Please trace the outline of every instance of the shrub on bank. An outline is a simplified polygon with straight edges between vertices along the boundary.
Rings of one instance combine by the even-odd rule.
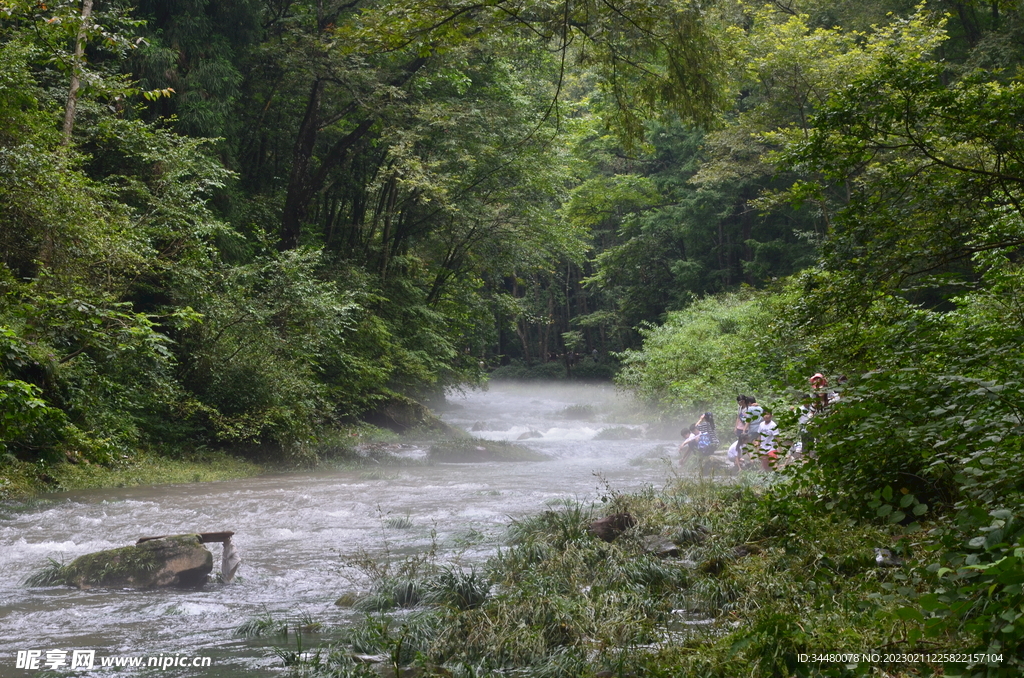
[[[622,355],[622,368],[615,380],[646,400],[691,411],[702,411],[711,406],[732,406],[738,393],[764,394],[772,375],[777,376],[779,366],[772,364],[772,353],[757,348],[777,307],[786,303],[779,295],[770,296],[766,293],[745,290],[740,292],[708,297],[695,301],[685,309],[670,313],[664,325],[641,328],[645,343],[641,349],[625,351]]]

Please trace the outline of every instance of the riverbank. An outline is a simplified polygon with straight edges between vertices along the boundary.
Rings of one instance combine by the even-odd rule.
[[[0,501],[21,501],[46,493],[83,489],[178,483],[208,482],[252,477],[268,472],[268,466],[218,451],[209,451],[182,459],[171,458],[149,453],[143,453],[112,465],[62,463],[49,465],[44,468],[32,463],[8,460],[0,466]]]
[[[288,452],[251,450],[233,452],[224,450],[199,450],[187,453],[163,453],[159,450],[142,451],[109,464],[90,463],[83,460],[41,464],[21,461],[10,456],[0,460],[0,501],[22,501],[43,494],[74,490],[222,481],[254,477],[266,474],[293,471],[307,471],[322,465],[338,466],[383,463],[388,455],[374,450],[361,454],[358,448],[386,443],[398,439],[394,433],[368,425],[361,425],[329,432],[316,443],[296,447]]]
[[[312,647],[365,620],[365,611],[333,605],[340,598],[367,592],[371,586],[353,566],[436,552],[439,561],[481,568],[502,544],[509,517],[522,518],[563,507],[549,502],[560,496],[596,501],[606,483],[624,493],[664,482],[669,464],[659,458],[675,452],[676,438],[604,439],[600,432],[639,425],[633,402],[611,386],[576,384],[515,386],[493,383],[490,388],[451,394],[445,421],[463,429],[486,423],[473,447],[498,443],[496,450],[520,445],[547,457],[541,462],[434,463],[426,435],[355,444],[364,461],[330,461],[304,472],[274,473],[242,480],[94,490],[47,497],[18,510],[3,508],[0,535],[0,674],[18,678],[14,658],[19,648],[95,648],[98,657],[125,654],[211,656],[219,678],[282,678],[281,661],[268,646],[275,638],[243,639],[233,633],[242,622],[267,614],[279,620],[312,616],[332,632],[330,637],[304,637],[304,648]],[[229,530],[243,562],[233,585],[210,584],[197,592],[160,591],[132,594],[117,590],[35,589],[20,583],[53,560],[66,563],[82,555],[132,544],[141,536]],[[533,430],[543,435],[516,442],[521,432]]]
[[[514,443],[476,439],[450,428],[440,432],[423,428],[415,429],[406,436],[369,425],[360,425],[347,429],[330,431],[318,443],[299,446],[286,452],[251,450],[245,455],[221,450],[204,450],[173,456],[141,451],[133,456],[108,465],[80,461],[41,465],[10,459],[0,462],[0,501],[23,501],[42,494],[75,490],[222,481],[255,477],[269,473],[309,471],[321,468],[336,469],[389,466],[429,463],[499,461],[543,461],[546,456]],[[424,455],[411,457],[402,454],[403,448],[423,448]]]
[[[284,643],[306,648],[305,654],[284,646],[278,653],[298,676],[370,676],[366,661],[394,675],[494,677],[511,673],[540,676],[606,677],[617,676],[734,676],[975,675],[941,656],[978,646],[970,633],[942,633],[925,639],[920,631],[924,621],[914,602],[928,587],[929,533],[860,520],[752,474],[732,485],[678,477],[663,490],[621,495],[610,489],[593,505],[570,501],[510,525],[504,546],[480,568],[436,561],[433,553],[408,556],[366,568],[373,587],[361,597],[339,598],[337,605],[353,606],[367,614],[363,622],[337,631],[341,641],[310,652],[313,641],[285,633]],[[615,514],[631,516],[636,524],[608,543],[587,530],[594,519]],[[1006,662],[991,660],[991,675],[1008,675]],[[262,619],[262,629],[280,629],[287,622]],[[252,622],[238,631],[251,634],[258,625]]]

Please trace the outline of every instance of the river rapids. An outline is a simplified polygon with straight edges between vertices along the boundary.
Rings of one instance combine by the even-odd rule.
[[[428,445],[405,442],[393,446],[409,463],[353,470],[282,474],[227,482],[95,490],[53,494],[27,509],[0,510],[0,677],[56,675],[281,676],[285,668],[272,650],[274,639],[240,637],[234,632],[241,623],[260,616],[314,619],[328,629],[341,627],[362,613],[333,604],[341,595],[366,593],[368,581],[355,561],[381,561],[435,549],[441,562],[480,564],[497,548],[510,521],[567,499],[592,502],[609,490],[628,491],[666,482],[679,438],[645,429],[637,407],[609,385],[492,385],[489,389],[450,394],[445,420],[484,439],[515,441],[528,434],[520,443],[549,457],[549,461],[452,464],[423,464]],[[29,588],[23,580],[53,559],[66,562],[86,553],[132,544],[141,536],[233,529],[242,564],[233,584],[210,583],[198,591],[77,590],[65,587]],[[101,667],[104,657],[159,658],[210,658],[208,668],[118,669]],[[93,669],[69,669],[74,650],[95,650]],[[17,652],[39,651],[39,669],[17,668]],[[63,664],[47,673],[46,659],[61,660],[60,650],[67,653]],[[220,562],[220,544],[211,544],[217,573]],[[609,440],[610,430],[632,439]]]

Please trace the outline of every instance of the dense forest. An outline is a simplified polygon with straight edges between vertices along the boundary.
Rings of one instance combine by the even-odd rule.
[[[200,446],[289,450],[403,395],[430,400],[452,385],[477,383],[494,367],[549,365],[549,374],[611,377],[617,352],[641,344],[636,328],[700,296],[794,272],[813,261],[814,243],[798,234],[821,229],[820,216],[794,207],[760,214],[749,202],[780,181],[771,171],[696,181],[712,157],[706,133],[734,110],[732,72],[741,56],[728,27],[747,15],[739,4],[706,12],[673,4],[517,3],[189,2],[11,2],[3,4],[3,296],[4,446],[10,460],[111,462],[149,446],[171,453]]]
[[[1024,7],[1008,0],[865,1],[507,0],[3,0],[0,4],[0,438],[1,466],[43,478],[56,463],[114,465],[146,449],[174,457],[205,447],[289,455],[398,397],[429,401],[451,387],[479,384],[496,368],[508,374],[611,378],[674,414],[727,406],[739,392],[756,393],[794,437],[810,374],[844,377],[839,406],[810,425],[816,460],[793,471],[778,511],[833,510],[914,532],[926,518],[934,566],[893,619],[913,626],[909,642],[959,633],[989,651],[1020,652],[1022,638],[1024,363],[1024,133]]]

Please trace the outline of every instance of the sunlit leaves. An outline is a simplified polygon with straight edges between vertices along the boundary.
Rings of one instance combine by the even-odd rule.
[[[176,91],[172,88],[166,88],[162,89],[156,89],[142,92],[142,97],[149,101],[155,101],[161,98],[170,98]]]
[[[1018,245],[1020,237],[990,238],[1002,207],[1017,206],[1024,181],[1024,163],[1016,123],[1022,112],[1019,82],[1000,83],[992,72],[972,71],[952,81],[948,66],[932,58],[945,37],[942,21],[922,13],[875,30],[865,41],[862,66],[846,86],[834,90],[816,110],[804,137],[775,135],[783,149],[774,159],[785,167],[817,178],[819,194],[831,194],[833,232],[825,253],[835,265],[851,265],[882,284],[897,287],[924,273],[964,271],[974,251]],[[790,196],[798,201],[813,193],[803,188]]]
[[[663,326],[643,328],[644,350],[626,352],[623,357],[624,366],[619,378],[620,383],[634,389],[641,397],[672,405],[688,411],[696,411],[707,406],[728,404],[740,393],[762,392],[772,374],[772,368],[755,353],[755,342],[771,315],[770,303],[764,295],[748,292],[706,298],[695,302],[685,310],[671,313]]]

